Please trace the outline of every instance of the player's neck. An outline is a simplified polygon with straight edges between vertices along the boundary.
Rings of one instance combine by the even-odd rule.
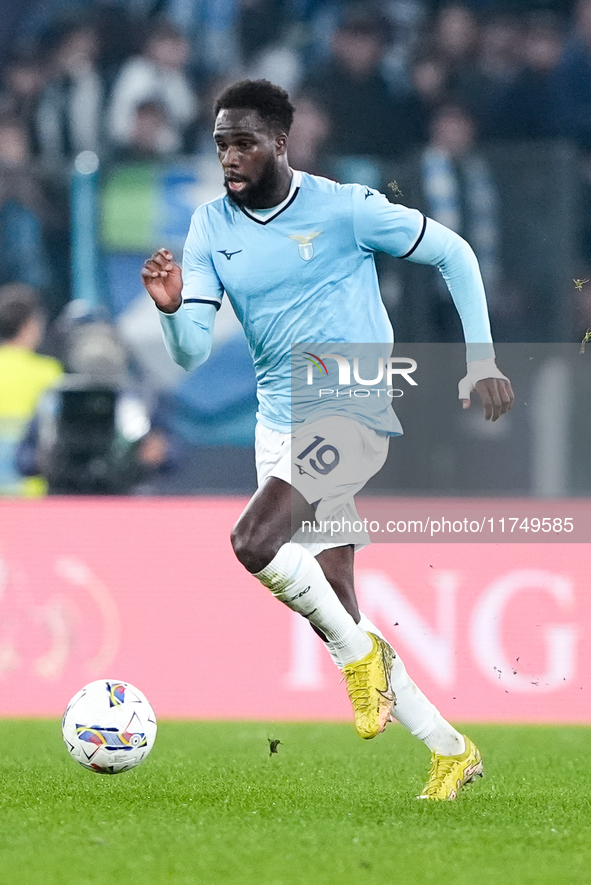
[[[283,202],[287,197],[291,188],[293,172],[287,163],[278,167],[275,185],[266,197],[258,202],[257,206],[252,208],[261,210],[274,208]]]
[[[291,169],[286,162],[284,166],[280,167],[281,187],[276,203],[273,205],[277,205],[287,198],[291,187],[293,174]]]

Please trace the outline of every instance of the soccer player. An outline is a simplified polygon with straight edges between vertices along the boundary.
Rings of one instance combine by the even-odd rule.
[[[485,418],[496,420],[511,407],[514,397],[509,380],[496,367],[483,285],[474,252],[459,236],[415,210],[393,204],[377,191],[358,185],[342,185],[289,168],[287,145],[294,109],[285,91],[265,80],[240,82],[228,88],[216,99],[214,138],[224,175],[225,195],[196,209],[184,248],[182,271],[168,250],[161,248],[143,264],[142,281],[158,308],[165,341],[171,357],[188,370],[200,365],[209,355],[215,316],[225,292],[244,328],[256,370],[258,390],[256,445],[258,488],[232,531],[232,546],[239,561],[284,604],[307,618],[344,674],[359,736],[373,739],[394,716],[432,751],[431,769],[421,799],[454,799],[459,788],[482,772],[481,756],[474,744],[446,721],[409,677],[402,661],[383,635],[358,609],[353,580],[354,545],[338,538],[331,543],[305,544],[293,542],[292,524],[330,514],[356,515],[353,496],[384,463],[390,436],[401,430],[387,398],[373,397],[370,406],[345,415],[338,400],[334,409],[325,401],[321,410],[310,400],[294,422],[291,410],[291,344],[306,342],[366,342],[391,347],[393,332],[379,292],[373,257],[376,250],[440,268],[462,320],[467,347],[467,374],[461,383],[462,404],[469,407],[471,390],[476,389],[483,402]],[[324,456],[315,448],[322,440]]]

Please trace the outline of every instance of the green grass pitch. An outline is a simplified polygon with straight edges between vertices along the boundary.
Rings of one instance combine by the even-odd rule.
[[[415,800],[428,769],[429,753],[399,726],[391,726],[375,740],[363,743],[348,724],[294,724],[161,722],[154,751],[138,769],[109,778],[85,771],[66,755],[57,721],[0,720],[0,885],[101,885],[115,882],[186,885],[351,885],[381,883],[467,885],[574,885],[591,882],[591,729],[579,727],[470,726],[469,733],[482,750],[487,777],[466,788],[455,803],[428,803]],[[276,754],[269,754],[269,739],[279,740]]]

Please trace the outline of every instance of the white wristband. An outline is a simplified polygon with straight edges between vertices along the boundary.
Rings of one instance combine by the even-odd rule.
[[[467,374],[462,378],[458,384],[458,395],[459,399],[469,399],[472,391],[478,381],[490,378],[495,378],[508,381],[509,379],[498,369],[494,358],[471,361],[467,363]]]

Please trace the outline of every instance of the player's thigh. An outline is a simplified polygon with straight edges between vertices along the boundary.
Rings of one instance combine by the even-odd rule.
[[[258,421],[255,430],[255,457],[258,486],[261,487],[266,479],[273,474],[273,470],[290,450],[291,444],[291,432],[281,432],[267,427]],[[289,481],[289,474],[285,477],[281,477]]]
[[[350,504],[355,496],[372,476],[381,469],[386,458],[388,449],[388,438],[350,418],[338,415],[329,416],[297,428],[292,435],[289,465],[291,485],[310,503],[314,505],[317,519],[326,519],[345,505]],[[286,476],[287,454],[278,464],[274,471],[275,475]]]
[[[354,496],[383,464],[388,451],[388,438],[346,416],[334,415],[295,428],[291,434],[275,431],[259,423],[256,429],[255,449],[259,489],[249,503],[238,524],[249,536],[264,541],[263,534],[277,530],[285,540],[292,539],[307,546],[310,553],[315,556],[323,550],[350,544],[360,549],[369,543],[367,532],[362,526],[355,505]],[[280,479],[286,485],[268,484],[269,478]],[[322,520],[322,529],[316,523],[311,531],[312,522]]]

